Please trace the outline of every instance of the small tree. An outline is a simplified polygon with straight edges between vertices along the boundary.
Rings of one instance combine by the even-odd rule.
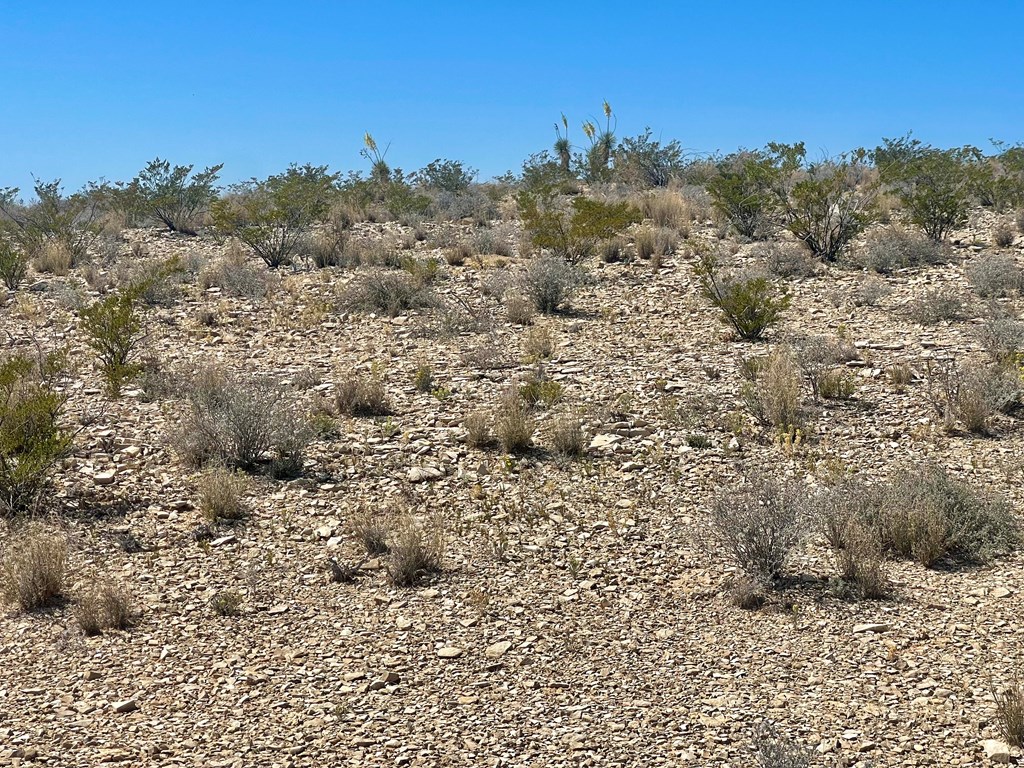
[[[37,201],[27,206],[19,203],[17,197],[19,190],[15,188],[0,189],[0,212],[10,225],[16,241],[27,253],[36,254],[50,242],[67,251],[72,263],[85,257],[91,244],[97,239],[100,229],[97,220],[100,211],[86,191],[65,195],[59,179],[50,182],[35,181],[34,189]]]
[[[882,146],[875,150],[874,157],[883,181],[892,186],[909,213],[911,221],[921,227],[927,236],[937,242],[944,240],[948,234],[966,223],[972,198],[982,177],[980,152],[974,146],[942,150],[922,144],[908,136],[896,140],[885,139]]]
[[[648,126],[643,133],[636,137],[624,138],[614,153],[615,176],[625,182],[643,188],[651,188],[668,186],[670,180],[681,173],[684,166],[682,148],[678,141],[674,140],[663,145],[658,141],[651,139],[652,131]]]
[[[194,174],[192,165],[182,166],[172,166],[168,161],[156,158],[147,165],[131,183],[128,189],[140,211],[163,223],[171,231],[195,236],[200,216],[217,197],[216,183],[223,164],[214,165]]]
[[[804,151],[803,144],[789,145],[771,144],[764,150],[738,152],[720,161],[716,167],[717,173],[707,181],[706,187],[716,211],[726,218],[741,236],[756,239],[767,237],[778,226],[780,217],[779,201],[786,198],[789,179],[800,164]]]
[[[709,251],[700,254],[694,270],[700,292],[710,303],[721,311],[723,320],[734,328],[741,339],[754,340],[761,338],[765,331],[779,320],[783,311],[789,307],[790,297],[785,291],[779,289],[765,277],[725,273],[715,255]]]
[[[301,166],[292,165],[282,174],[273,175],[262,181],[253,180],[234,186],[235,196],[215,201],[211,208],[212,219],[217,230],[223,234],[236,237],[249,247],[272,269],[291,264],[303,245],[312,225],[325,219],[335,196],[339,173],[329,174],[326,166],[307,165]]]
[[[86,343],[97,353],[101,371],[107,383],[110,395],[117,398],[124,383],[135,377],[141,370],[136,361],[141,343],[146,336],[137,298],[137,288],[109,295],[81,311],[81,325],[86,337]]]
[[[417,183],[429,189],[448,193],[452,195],[459,195],[468,191],[478,173],[476,169],[466,166],[459,161],[436,159],[414,174],[413,177]]]

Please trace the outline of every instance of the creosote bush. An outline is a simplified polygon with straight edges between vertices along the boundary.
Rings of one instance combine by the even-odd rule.
[[[0,231],[0,280],[8,290],[16,291],[27,274],[28,259],[22,251],[15,246],[1,229]]]
[[[67,564],[67,548],[65,540],[61,535],[38,526],[30,526],[9,539],[0,562],[0,594],[6,602],[17,604],[22,610],[29,611],[43,607],[61,595],[64,587]]]
[[[109,394],[115,397],[120,394],[123,385],[139,374],[140,369],[136,361],[141,343],[146,337],[143,321],[138,304],[138,291],[133,289],[110,295],[81,310],[81,327],[86,336],[86,342],[97,354],[102,375],[106,381]]]
[[[729,555],[748,577],[767,586],[783,575],[785,566],[792,552],[800,541],[806,496],[805,492],[791,483],[760,475],[750,475],[744,482],[722,490],[710,509],[712,532],[716,543]]]
[[[717,256],[708,250],[700,254],[694,270],[700,291],[704,298],[721,311],[723,320],[733,328],[741,339],[752,340],[761,338],[766,330],[779,321],[783,312],[790,304],[789,294],[775,286],[766,277],[731,273],[726,273],[722,268]]]
[[[236,378],[216,369],[201,370],[190,387],[187,407],[176,430],[171,435],[172,445],[186,463],[196,467],[219,465],[251,472],[263,468],[275,477],[295,476],[301,472],[303,452],[311,437],[311,432],[282,387],[264,377]]]
[[[0,361],[0,514],[17,514],[32,510],[40,499],[52,473],[71,448],[71,436],[61,423],[67,395],[55,386],[66,371],[62,354],[52,353],[41,357],[14,355]]]

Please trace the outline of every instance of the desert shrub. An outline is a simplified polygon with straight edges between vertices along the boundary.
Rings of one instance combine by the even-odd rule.
[[[798,277],[809,277],[814,275],[817,269],[817,263],[805,247],[797,244],[770,242],[757,245],[752,250],[750,254],[763,260],[766,268],[772,274],[783,278]]]
[[[914,371],[908,363],[895,363],[886,367],[885,372],[889,380],[895,387],[898,392],[902,392],[913,380],[915,375]]]
[[[678,244],[678,239],[675,231],[667,228],[658,228],[644,227],[637,231],[635,240],[637,256],[645,260],[657,256],[669,256],[673,254]]]
[[[953,362],[943,364],[934,364],[929,368],[928,387],[930,401],[947,428],[952,428],[958,421],[970,432],[984,434],[989,431],[991,419],[998,412],[1007,410],[1019,399],[1023,386],[1018,371],[999,365],[988,367],[963,367]]]
[[[284,173],[270,176],[266,180],[246,182],[233,187],[234,194],[216,201],[211,205],[211,217],[215,227],[222,235],[236,238],[246,245],[272,269],[291,264],[306,242],[313,224],[325,221],[330,212],[339,175],[328,173],[326,166],[307,165],[301,166],[292,165]]]
[[[265,271],[257,270],[247,261],[244,251],[240,248],[230,248],[224,256],[210,263],[200,272],[198,282],[200,288],[207,290],[212,287],[219,287],[223,295],[231,297],[244,298],[255,301],[266,296],[268,292],[268,277]]]
[[[876,506],[868,511],[868,522],[874,525],[886,550],[901,557],[912,558],[929,567],[945,557],[967,562],[986,562],[996,556],[1013,550],[1019,544],[1019,530],[1011,507],[1004,499],[982,495],[967,485],[950,477],[940,467],[910,468],[893,477],[884,489]]]
[[[532,261],[517,282],[520,292],[532,301],[537,310],[543,313],[554,313],[559,311],[584,282],[584,275],[580,268],[554,255],[545,255]]]
[[[243,599],[241,594],[232,590],[220,590],[214,594],[210,601],[210,606],[216,615],[224,617],[231,616],[238,616],[241,612],[241,606]]]
[[[429,365],[425,364],[419,365],[414,373],[413,382],[416,391],[423,393],[429,393],[433,388],[434,383],[433,370]]]
[[[996,707],[996,719],[1000,737],[1009,745],[1024,749],[1024,683],[1018,673],[1014,675],[1009,684],[1000,690],[993,690],[993,696]]]
[[[450,266],[463,266],[468,259],[472,257],[475,253],[473,246],[468,242],[462,241],[451,247],[444,249],[444,256],[446,263]]]
[[[993,241],[996,246],[1000,248],[1008,248],[1013,245],[1015,239],[1015,235],[1012,229],[1008,226],[1004,224],[996,227],[993,231]]]
[[[526,405],[536,408],[550,408],[561,400],[563,396],[563,387],[558,382],[548,379],[543,371],[535,371],[519,388],[519,396]]]
[[[877,528],[868,522],[868,515],[873,505],[877,504],[877,493],[856,480],[847,480],[818,494],[812,501],[812,508],[818,527],[830,544],[839,578],[846,584],[854,586],[860,598],[873,599],[885,597],[890,592],[890,584],[886,569],[884,548]]]
[[[335,408],[338,413],[353,416],[383,416],[392,412],[383,376],[376,372],[366,374],[353,372],[338,381],[335,385],[333,396]]]
[[[488,255],[495,255],[507,258],[511,258],[514,254],[512,246],[512,240],[513,236],[508,227],[503,225],[479,229],[472,235],[471,244],[476,253]]]
[[[24,279],[27,272],[28,260],[24,253],[9,239],[2,229],[0,229],[0,279],[7,288],[12,291],[16,290]]]
[[[348,528],[362,548],[366,555],[374,557],[388,553],[390,548],[388,540],[393,520],[390,512],[375,510],[361,504],[351,516],[348,522]]]
[[[171,437],[173,447],[185,462],[196,467],[221,464],[227,467],[251,471],[264,468],[275,476],[281,477],[301,472],[303,452],[311,437],[308,427],[280,386],[264,377],[235,378],[216,370],[201,370],[190,387],[187,407]]]
[[[945,246],[915,232],[895,227],[884,227],[871,232],[868,236],[865,244],[856,257],[857,262],[873,271],[886,274],[896,270],[945,263],[949,258],[949,252]]]
[[[95,636],[107,629],[123,630],[129,628],[134,622],[137,614],[130,595],[123,586],[107,581],[92,584],[79,598],[75,613],[76,620],[86,636]]]
[[[193,166],[172,166],[168,161],[156,158],[148,164],[128,186],[127,190],[139,212],[165,225],[169,231],[195,235],[205,211],[217,197],[216,183],[222,164],[212,166],[193,174]]]
[[[1024,285],[1024,273],[1011,256],[1003,254],[991,254],[980,257],[967,266],[965,270],[966,276],[971,286],[978,295],[987,298],[1003,297],[1019,291]]]
[[[716,173],[705,183],[714,210],[731,224],[741,237],[759,239],[767,237],[778,227],[779,217],[777,190],[794,169],[788,165],[786,159],[774,152],[763,150],[740,152],[725,158],[717,164]]]
[[[979,338],[986,351],[994,364],[1004,366],[1016,364],[1024,348],[1024,323],[1016,318],[998,313],[994,313],[987,317],[979,332]]]
[[[907,313],[911,320],[922,325],[934,325],[943,321],[951,321],[961,318],[964,310],[963,302],[960,296],[947,289],[929,289],[911,301],[907,308]]]
[[[782,312],[789,306],[790,300],[787,292],[777,289],[766,277],[724,272],[717,257],[711,251],[706,251],[699,255],[694,271],[700,292],[711,304],[721,311],[723,320],[734,328],[740,338],[750,340],[761,338],[766,330],[780,320]]]
[[[557,455],[565,457],[576,457],[581,456],[585,453],[588,443],[578,414],[572,412],[563,414],[553,420],[548,429],[548,439],[552,449]]]
[[[395,317],[411,309],[436,307],[439,303],[434,293],[409,274],[379,271],[371,271],[356,278],[346,287],[341,296],[341,306],[350,310],[375,311],[386,312],[390,317]]]
[[[758,475],[752,475],[743,482],[721,491],[711,506],[711,531],[716,544],[727,553],[748,577],[764,584],[769,584],[782,575],[788,559],[800,540],[804,513],[804,494],[802,490],[786,482]]]
[[[75,264],[75,258],[63,243],[46,241],[34,248],[32,263],[37,272],[59,276],[66,276]]]
[[[444,554],[444,535],[437,520],[424,524],[420,523],[410,514],[398,519],[390,536],[387,569],[389,579],[396,586],[408,587],[420,585],[440,573]]]
[[[210,523],[222,520],[240,520],[246,515],[246,505],[243,498],[249,487],[247,480],[237,473],[218,466],[202,474],[197,482],[198,502],[199,510]]]
[[[40,498],[54,469],[70,450],[72,437],[60,424],[66,399],[65,388],[56,386],[64,370],[63,357],[57,353],[37,358],[21,355],[11,355],[0,361],[0,513],[18,513],[31,510]]]
[[[800,428],[806,423],[801,392],[801,372],[793,353],[789,348],[780,346],[773,350],[757,368],[753,379],[742,387],[741,396],[754,417],[763,425],[781,431]]]
[[[781,735],[772,728],[763,727],[758,731],[754,748],[756,763],[756,768],[810,768],[811,764],[810,759],[806,751],[797,746],[792,740]]]
[[[807,246],[812,254],[828,262],[835,261],[855,236],[860,233],[873,217],[874,185],[858,183],[863,173],[866,153],[859,151],[836,159],[808,165],[790,185],[781,202],[783,220],[787,229]],[[806,154],[802,143],[785,149],[785,165],[798,165],[804,162]]]
[[[494,433],[503,451],[510,453],[523,452],[530,447],[534,426],[534,422],[528,406],[523,401],[519,394],[518,388],[514,384],[504,391],[494,413]]]
[[[827,399],[839,395],[838,399],[846,399],[840,395],[847,387],[843,384],[847,377],[842,373],[834,370],[836,366],[857,357],[856,349],[849,344],[837,339],[831,339],[821,336],[807,336],[797,340],[794,346],[794,359],[810,384],[814,398],[823,397]]]
[[[653,188],[666,187],[672,179],[680,175],[684,166],[682,146],[675,139],[664,144],[652,138],[651,128],[646,128],[643,133],[635,137],[625,137],[613,151],[615,178],[629,185],[640,188]]]
[[[858,281],[853,294],[853,302],[855,306],[876,306],[881,299],[892,293],[892,288],[883,280],[874,276],[867,276]]]
[[[181,297],[182,285],[187,273],[186,267],[176,256],[166,260],[151,260],[132,264],[117,270],[118,276],[117,281],[123,285],[125,291],[131,293],[143,304],[149,306],[171,306]]]
[[[626,260],[628,254],[626,241],[621,237],[617,236],[601,243],[599,246],[599,256],[602,262],[607,263],[615,263]]]
[[[143,321],[138,307],[137,290],[126,290],[106,297],[81,310],[81,327],[86,337],[86,344],[92,348],[97,355],[102,375],[106,381],[109,393],[115,397],[119,395],[123,385],[139,374],[139,367],[136,361],[140,346],[146,337]]]
[[[326,229],[314,233],[309,236],[301,247],[305,252],[314,267],[318,269],[347,266],[350,262],[346,253],[346,245],[348,241],[348,233],[343,229],[329,225]]]
[[[494,439],[491,429],[490,420],[484,412],[480,411],[475,411],[468,414],[463,421],[463,426],[466,431],[466,443],[472,447],[479,448],[484,448],[493,443]]]
[[[100,211],[86,191],[65,195],[60,179],[50,182],[36,181],[33,188],[37,201],[27,206],[19,204],[16,199],[19,190],[15,188],[0,189],[0,216],[7,221],[9,233],[23,252],[36,258],[38,264],[56,266],[58,254],[62,271],[39,269],[64,275],[68,269],[87,257],[89,249],[101,232],[99,221]]]
[[[691,208],[686,199],[676,191],[665,189],[658,189],[646,195],[643,199],[642,211],[645,218],[650,219],[655,226],[671,228],[677,231],[682,231],[688,227],[692,218]]]
[[[980,154],[974,147],[968,147],[943,150],[924,145],[908,136],[894,140],[886,139],[875,152],[875,161],[880,170],[882,180],[891,186],[899,197],[912,222],[920,226],[927,236],[937,242],[942,241],[949,233],[965,224],[978,178]]]
[[[514,324],[526,326],[532,324],[536,310],[532,301],[520,295],[508,295],[505,300],[505,308],[508,321]]]
[[[566,207],[561,198],[551,193],[541,194],[524,191],[517,198],[524,229],[535,247],[547,250],[554,256],[572,264],[579,263],[594,252],[598,244],[619,234],[631,225],[640,221],[642,213],[627,202],[610,203],[591,198],[576,197]]]
[[[31,526],[9,539],[0,562],[0,593],[6,602],[17,604],[21,609],[28,611],[43,607],[61,595],[64,587],[67,565],[67,547],[64,537],[40,527]]]

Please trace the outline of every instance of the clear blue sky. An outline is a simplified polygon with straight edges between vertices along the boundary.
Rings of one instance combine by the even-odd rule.
[[[987,144],[989,138],[1024,141],[1024,3],[1020,0],[901,2],[585,2],[432,3],[428,2],[205,2],[127,3],[0,0],[0,186],[30,187],[32,178],[62,178],[70,189],[97,178],[129,179],[153,156],[201,166],[223,161],[226,182],[274,173],[294,162],[312,162],[343,170],[367,167],[358,154],[366,129],[390,149],[387,160],[409,172],[438,157],[463,160],[488,177],[519,166],[527,154],[551,146],[554,123],[563,111],[570,117],[571,139],[583,142],[579,122],[598,113],[605,98],[618,115],[618,136],[637,134],[648,124],[660,136],[701,152],[759,146],[770,140],[804,140],[813,153],[834,153],[908,131],[935,145]]]

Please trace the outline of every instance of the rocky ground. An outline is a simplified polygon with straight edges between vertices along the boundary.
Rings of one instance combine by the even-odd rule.
[[[754,426],[740,398],[740,362],[767,346],[734,341],[697,292],[686,248],[654,270],[648,261],[596,265],[566,314],[537,317],[532,327],[511,324],[482,285],[521,266],[517,257],[441,266],[437,294],[482,321],[443,331],[436,311],[415,311],[392,317],[336,311],[336,296],[358,270],[282,271],[268,298],[234,299],[191,282],[173,305],[149,309],[146,352],[170,372],[210,366],[274,375],[311,409],[335,381],[355,370],[383,370],[395,413],[387,419],[340,418],[336,432],[313,441],[303,477],[288,482],[254,481],[248,519],[197,538],[196,472],[183,465],[166,438],[186,407],[175,397],[106,397],[77,324],[74,305],[91,294],[77,270],[67,277],[31,275],[29,288],[3,298],[0,327],[11,350],[34,340],[71,346],[79,362],[68,411],[85,423],[56,482],[51,523],[70,539],[72,583],[68,603],[28,615],[8,608],[0,625],[0,765],[309,766],[746,766],[765,723],[794,739],[822,766],[980,766],[992,763],[982,743],[998,737],[992,691],[1024,663],[1024,554],[976,568],[926,569],[914,563],[892,563],[893,594],[886,600],[845,599],[828,586],[835,567],[822,541],[811,535],[790,568],[796,578],[758,611],[741,610],[729,598],[732,565],[708,543],[707,506],[749,466],[815,486],[836,466],[875,476],[930,460],[979,487],[1022,502],[1022,424],[1006,415],[988,438],[946,431],[929,403],[923,378],[929,358],[985,359],[978,335],[984,302],[970,296],[963,270],[994,247],[986,237],[992,222],[978,214],[950,264],[880,277],[892,290],[874,306],[855,305],[865,274],[844,266],[789,281],[793,302],[769,343],[800,332],[844,337],[860,352],[848,368],[857,385],[853,399],[816,404],[810,433],[796,446],[778,445]],[[334,583],[325,565],[361,559],[348,522],[359,507],[403,506],[444,525],[444,573],[421,588],[395,588],[373,559],[354,583]],[[545,371],[565,388],[564,402],[539,416],[538,450],[516,457],[466,446],[462,421],[469,411],[493,406],[509,381],[534,369],[525,350],[539,329],[549,329],[556,347]],[[74,618],[75,585],[99,575],[126,585],[141,612],[133,629],[85,638]],[[208,260],[226,245],[139,229],[126,234],[138,258]],[[924,327],[908,318],[905,307],[929,287],[951,288],[969,300],[965,318]],[[542,447],[554,413],[582,412],[591,446],[582,460],[560,460]],[[225,589],[243,596],[239,616],[218,616],[209,599]],[[919,375],[901,392],[883,372],[907,362]],[[440,395],[416,391],[414,372],[431,365]],[[398,225],[358,225],[368,236],[384,238]],[[695,432],[709,437],[710,447],[690,447]],[[1021,257],[1021,238],[1004,252]]]

